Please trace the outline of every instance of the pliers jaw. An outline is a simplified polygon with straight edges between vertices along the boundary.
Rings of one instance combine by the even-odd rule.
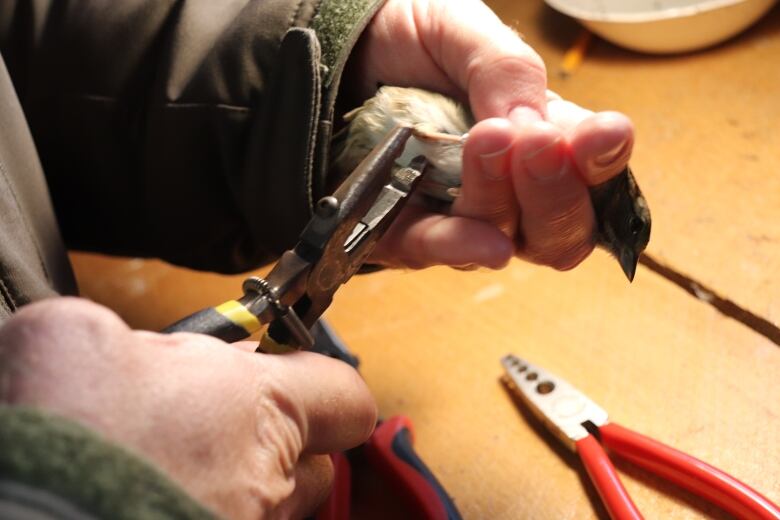
[[[329,306],[336,291],[358,271],[411,195],[427,163],[418,158],[407,168],[396,168],[395,163],[413,132],[410,127],[399,126],[394,129],[360,164],[332,195],[320,199],[315,206],[313,216],[301,234],[298,243],[282,256],[266,279],[253,278],[246,281],[244,289],[255,290],[257,297],[270,301],[271,325],[261,341],[260,350],[276,352],[312,347],[313,340],[309,330]]]
[[[301,234],[297,244],[283,254],[266,278],[250,277],[243,284],[244,293],[241,298],[199,311],[167,327],[164,332],[194,332],[210,335],[232,343],[247,338],[268,324],[268,330],[262,339],[258,351],[282,353],[303,348],[310,349],[314,343],[310,329],[329,306],[336,291],[358,271],[408,200],[420,179],[427,164],[423,158],[416,158],[409,167],[399,168],[396,163],[412,133],[411,127],[398,126],[358,166],[332,195],[320,199],[315,206],[313,216]]]
[[[514,355],[506,355],[501,361],[505,371],[503,381],[529,408],[532,412],[551,432],[571,450],[576,451],[576,442],[590,435],[589,429],[591,425],[598,427],[605,425],[608,421],[608,413],[566,381]]]

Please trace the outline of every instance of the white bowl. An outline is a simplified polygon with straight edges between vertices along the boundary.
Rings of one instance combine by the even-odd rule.
[[[777,0],[555,0],[545,0],[552,8],[577,19],[594,33],[618,45],[638,51],[650,53],[673,53],[691,51],[710,46],[736,35],[755,22],[773,6]]]

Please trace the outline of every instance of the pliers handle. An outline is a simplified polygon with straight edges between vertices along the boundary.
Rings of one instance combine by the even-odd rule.
[[[563,379],[514,355],[507,355],[501,360],[505,371],[504,381],[557,438],[578,454],[601,497],[611,517],[615,520],[640,520],[642,516],[625,489],[603,446],[635,464],[684,488],[733,514],[737,518],[749,520],[780,520],[780,508],[754,489],[730,475],[692,456],[608,420],[607,413],[585,395]]]
[[[380,420],[370,438],[358,449],[362,450],[371,466],[403,501],[417,520],[461,520],[460,513],[445,489],[415,450],[413,443],[414,434],[412,421],[406,416],[394,416],[384,420]],[[331,454],[334,465],[334,485],[330,496],[317,512],[316,520],[345,520],[350,517],[352,473],[348,454]],[[344,361],[357,369],[360,363],[325,320],[319,320],[312,329],[315,340],[313,351]]]

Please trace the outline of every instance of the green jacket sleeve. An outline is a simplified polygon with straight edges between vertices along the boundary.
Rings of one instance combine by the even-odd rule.
[[[0,518],[33,519],[99,519],[200,520],[215,519],[215,515],[197,503],[166,477],[139,457],[106,441],[92,432],[73,422],[29,408],[0,405]]]
[[[327,152],[339,82],[348,53],[382,0],[225,0],[217,2],[186,0],[78,0],[67,2],[48,0],[10,0],[0,3],[0,48],[19,96],[41,158],[64,239],[69,247],[127,255],[154,256],[194,268],[233,272],[251,269],[291,246],[310,215],[312,204],[324,192]]]

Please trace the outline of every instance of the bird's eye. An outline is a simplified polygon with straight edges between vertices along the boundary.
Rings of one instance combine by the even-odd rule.
[[[638,234],[644,227],[643,221],[639,217],[632,216],[629,221],[629,228],[630,232],[634,235]]]

